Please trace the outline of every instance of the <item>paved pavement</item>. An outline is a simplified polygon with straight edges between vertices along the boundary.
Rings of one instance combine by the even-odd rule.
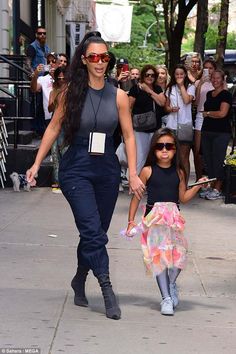
[[[174,354],[232,354],[236,352],[236,205],[226,205],[221,201],[206,201],[197,197],[187,205],[182,206],[182,211],[187,221],[186,235],[189,240],[189,259],[188,268],[179,276],[180,304],[173,317],[165,317],[160,314],[160,296],[154,279],[145,275],[138,238],[128,242],[119,236],[119,231],[126,223],[129,198],[127,194],[120,194],[110,231],[109,249],[113,287],[118,294],[123,318],[119,321],[110,320],[105,317],[102,297],[96,280],[91,274],[88,279],[87,294],[90,304],[90,308],[81,308],[74,306],[70,282],[76,267],[76,256],[77,234],[71,212],[62,195],[54,194],[47,188],[37,188],[30,192],[13,193],[12,189],[0,190],[0,348],[30,348],[36,350],[27,352],[38,353],[40,348],[42,354],[64,353],[69,354]],[[8,349],[5,353],[24,353],[27,351],[12,351]]]

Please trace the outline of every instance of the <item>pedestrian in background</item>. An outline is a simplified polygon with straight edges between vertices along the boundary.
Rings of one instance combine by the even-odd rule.
[[[150,145],[150,142],[153,134],[157,129],[161,127],[161,121],[160,108],[164,106],[166,101],[165,96],[160,87],[156,85],[156,81],[158,75],[154,66],[149,64],[144,66],[141,70],[140,79],[139,83],[133,86],[130,91],[129,94],[130,109],[132,112],[133,116],[136,115],[154,111],[155,117],[155,126],[147,130],[145,126],[139,128],[135,127],[135,134],[137,145],[137,171],[139,174],[146,160]]]
[[[69,146],[61,161],[59,171],[59,180],[61,189],[71,207],[80,236],[80,240],[77,251],[78,265],[76,274],[73,279],[71,285],[75,292],[74,303],[80,306],[88,306],[88,301],[85,295],[85,282],[90,269],[98,280],[103,294],[107,317],[118,320],[121,316],[121,312],[111,285],[109,273],[109,260],[106,245],[108,241],[107,233],[117,199],[120,179],[120,166],[114,148],[113,135],[119,120],[126,147],[128,160],[130,189],[139,199],[143,195],[144,187],[136,172],[136,147],[129,107],[128,97],[125,92],[106,82],[104,77],[110,58],[107,45],[100,36],[96,35],[92,32],[87,34],[76,50],[69,71],[68,88],[65,95],[65,101],[61,100],[46,131],[34,164],[27,172],[27,177],[29,181],[37,174],[41,163],[60,132],[62,124],[65,132],[65,141]]]
[[[224,174],[223,165],[228,145],[232,134],[230,120],[230,109],[232,105],[232,94],[225,89],[225,74],[222,70],[216,69],[212,74],[211,81],[214,89],[208,92],[206,98],[204,105],[202,132],[202,149],[204,161],[206,164],[208,176],[210,178],[217,178],[216,182],[213,182],[206,193],[205,198],[209,200],[222,199],[222,186]]]
[[[140,178],[147,189],[147,200],[146,209],[141,222],[138,226],[135,218],[139,203],[139,199],[133,196],[130,205],[128,221],[128,225],[126,233],[128,237],[133,236],[138,230],[142,229],[141,243],[144,259],[144,263],[149,271],[155,276],[162,296],[161,309],[161,315],[174,315],[174,308],[179,304],[176,280],[182,269],[186,266],[187,252],[187,242],[183,234],[184,224],[185,222],[179,211],[179,201],[185,203],[192,199],[199,190],[201,186],[195,186],[190,189],[186,189],[186,176],[184,168],[181,162],[179,145],[175,134],[169,128],[162,128],[154,133],[146,162],[140,174]]]
[[[174,69],[174,70],[169,83],[167,87],[166,94],[167,99],[165,109],[168,114],[166,126],[171,129],[174,130],[178,137],[178,128],[180,124],[185,124],[190,126],[190,127],[193,134],[192,114],[191,106],[192,102],[195,98],[195,86],[190,82],[188,78],[187,71],[184,65],[178,64]],[[193,140],[193,135],[192,133],[190,141],[187,137],[180,141],[180,151],[183,163],[185,168],[187,180],[187,182],[189,177],[190,171],[190,152]]]

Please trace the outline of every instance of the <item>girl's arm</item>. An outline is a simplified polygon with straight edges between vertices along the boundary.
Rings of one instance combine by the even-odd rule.
[[[179,108],[180,107],[172,107],[170,102],[170,98],[168,97],[166,97],[166,103],[164,108],[165,112],[170,113],[174,112],[178,112]]]
[[[185,177],[183,171],[180,171],[179,174],[180,179],[179,190],[179,198],[180,202],[185,203],[186,203],[194,197],[200,189],[200,188],[204,186],[204,184],[195,186],[187,190]],[[200,181],[198,182],[207,180],[206,176],[197,180]]]
[[[31,167],[26,173],[27,181],[30,183],[34,178],[37,174],[41,164],[43,160],[46,156],[52,145],[58,136],[59,135],[64,114],[64,100],[61,100],[61,101],[54,113],[54,114],[44,134],[37,154],[35,160],[34,164]]]
[[[217,119],[220,119],[226,117],[229,111],[230,107],[230,105],[228,103],[224,102],[222,102],[220,106],[220,110],[218,111],[205,111],[203,112],[203,116],[204,118],[209,116],[209,117]]]
[[[136,167],[136,145],[132,122],[130,111],[129,99],[126,93],[122,89],[117,89],[117,104],[119,115],[119,119],[126,148],[127,158],[128,160],[129,176],[130,192],[134,192],[134,193],[139,200],[142,196],[145,189],[145,187],[143,183],[140,179],[137,174]]]
[[[139,199],[134,195],[131,200],[129,210],[128,220],[127,233],[128,234],[131,229],[136,225],[135,220],[136,213],[139,205],[140,199]],[[151,167],[149,166],[147,166],[143,168],[139,176],[144,185],[146,186],[147,181],[151,174]]]

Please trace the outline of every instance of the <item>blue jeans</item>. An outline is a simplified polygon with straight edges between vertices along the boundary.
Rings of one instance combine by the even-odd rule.
[[[59,181],[61,189],[63,193],[70,205],[75,219],[75,222],[80,234],[80,240],[77,251],[78,263],[92,270],[95,276],[102,274],[109,274],[109,260],[106,248],[108,240],[107,233],[113,213],[118,195],[120,178],[120,166],[115,151],[112,138],[106,138],[106,148],[104,154],[95,156],[88,153],[88,139],[78,137],[73,145],[71,145],[62,158],[59,170]]]

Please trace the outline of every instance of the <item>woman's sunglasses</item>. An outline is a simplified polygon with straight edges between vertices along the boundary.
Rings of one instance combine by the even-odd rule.
[[[61,81],[66,79],[63,77],[58,77],[57,80],[61,80]]]
[[[146,72],[145,77],[148,77],[155,78],[156,75],[153,73],[147,73]]]
[[[84,58],[89,61],[87,62],[93,63],[97,63],[101,60],[102,63],[108,63],[110,61],[110,57],[108,53],[102,53],[100,54],[92,53],[90,54],[89,55],[84,57]]]
[[[165,148],[168,151],[177,149],[176,148],[176,147],[174,143],[156,143],[155,148],[155,150],[161,151]]]

